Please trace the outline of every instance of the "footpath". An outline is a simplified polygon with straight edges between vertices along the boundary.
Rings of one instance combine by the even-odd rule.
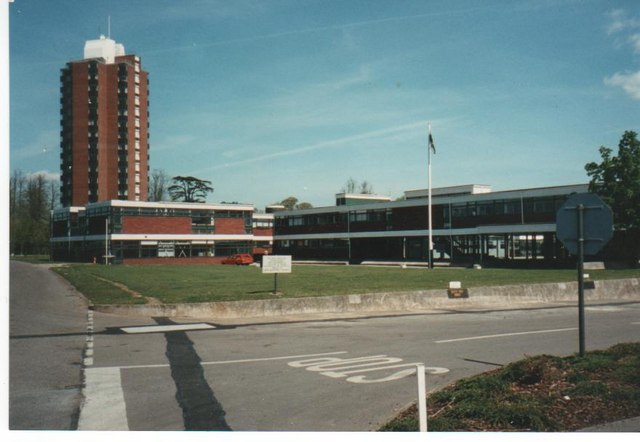
[[[579,430],[579,432],[636,432],[640,432],[640,417],[631,418],[623,420],[586,428]]]

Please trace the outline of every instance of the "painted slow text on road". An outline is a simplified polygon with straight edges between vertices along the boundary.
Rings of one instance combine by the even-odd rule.
[[[403,363],[403,359],[384,355],[368,356],[344,359],[335,357],[326,357],[307,359],[289,362],[288,366],[296,368],[304,368],[308,371],[313,372],[332,378],[344,378],[348,382],[363,384],[377,383],[398,380],[415,374],[417,362],[409,363]],[[426,372],[430,374],[443,374],[449,372],[447,368],[437,367],[425,367]]]

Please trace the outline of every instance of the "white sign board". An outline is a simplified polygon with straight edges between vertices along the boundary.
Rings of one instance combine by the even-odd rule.
[[[175,257],[175,246],[173,242],[159,242],[158,245],[158,257]]]
[[[264,255],[262,258],[262,273],[291,273],[292,263],[290,255]]]

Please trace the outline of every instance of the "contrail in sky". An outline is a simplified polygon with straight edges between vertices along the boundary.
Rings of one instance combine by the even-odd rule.
[[[263,155],[254,156],[242,160],[230,162],[192,172],[189,173],[196,174],[206,171],[223,169],[228,167],[263,161],[275,158],[290,156],[304,153],[321,149],[334,148],[355,141],[359,141],[378,137],[417,128],[421,126],[426,127],[426,121],[420,121],[407,124],[395,126],[335,139],[300,147],[268,153]]]
[[[145,51],[145,55],[179,51],[180,50],[193,50],[205,48],[257,41],[295,35],[334,30],[360,27],[390,22],[424,18],[430,17],[454,15],[470,13],[490,9],[491,5],[487,6],[486,6],[451,11],[433,12],[421,14],[387,17],[378,19],[348,23],[339,24],[302,29],[279,32],[242,38],[223,40],[205,43],[194,43],[190,45],[169,48],[155,49]]]

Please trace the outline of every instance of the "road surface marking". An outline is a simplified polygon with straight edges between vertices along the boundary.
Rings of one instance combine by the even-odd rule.
[[[343,359],[331,357],[310,359],[289,362],[287,365],[294,368],[304,368],[308,371],[313,372],[317,372],[322,375],[332,378],[344,378],[348,382],[361,384],[365,384],[385,382],[401,379],[412,375],[416,373],[416,365],[419,363],[407,363],[397,364],[403,359],[384,355],[371,356]],[[405,368],[388,375],[380,378],[370,378],[364,375],[354,376],[349,376],[358,373],[368,373],[378,371],[385,371],[395,368]],[[441,374],[449,372],[449,369],[438,367],[426,367],[425,370],[432,374]]]
[[[202,323],[193,323],[189,324],[161,325],[146,326],[126,327],[119,328],[124,332],[129,334],[144,333],[157,333],[177,331],[203,330],[208,329],[215,329],[216,327],[210,324]]]
[[[336,352],[304,355],[288,356],[275,357],[265,358],[249,359],[237,360],[223,361],[203,362],[202,365],[220,365],[224,364],[245,363],[256,362],[281,360],[302,358],[305,357],[323,356],[330,355],[343,354],[348,353],[345,351],[340,351]]]
[[[534,334],[539,334],[560,332],[571,331],[575,331],[579,328],[565,328],[563,329],[541,330],[525,332],[520,332],[499,334],[480,336],[469,337],[452,339],[435,341],[434,342],[438,344],[443,343],[447,343],[454,342],[475,340],[496,338],[503,337],[516,336]]]
[[[586,311],[605,312],[617,312],[629,310],[627,308],[615,306],[593,306],[591,307],[586,307],[585,309]]]
[[[339,351],[335,352],[316,354],[286,356],[272,357],[265,358],[245,359],[221,361],[200,362],[200,365],[217,365],[234,364],[258,362],[273,361],[311,357],[342,354],[348,353],[345,351]],[[128,369],[164,368],[170,367],[170,364],[150,364],[148,365],[140,365],[118,366],[112,366],[107,368]]]
[[[126,412],[126,406],[121,381],[120,368],[85,368],[85,386],[84,393],[85,399],[81,409],[78,426],[78,430],[129,430]]]

